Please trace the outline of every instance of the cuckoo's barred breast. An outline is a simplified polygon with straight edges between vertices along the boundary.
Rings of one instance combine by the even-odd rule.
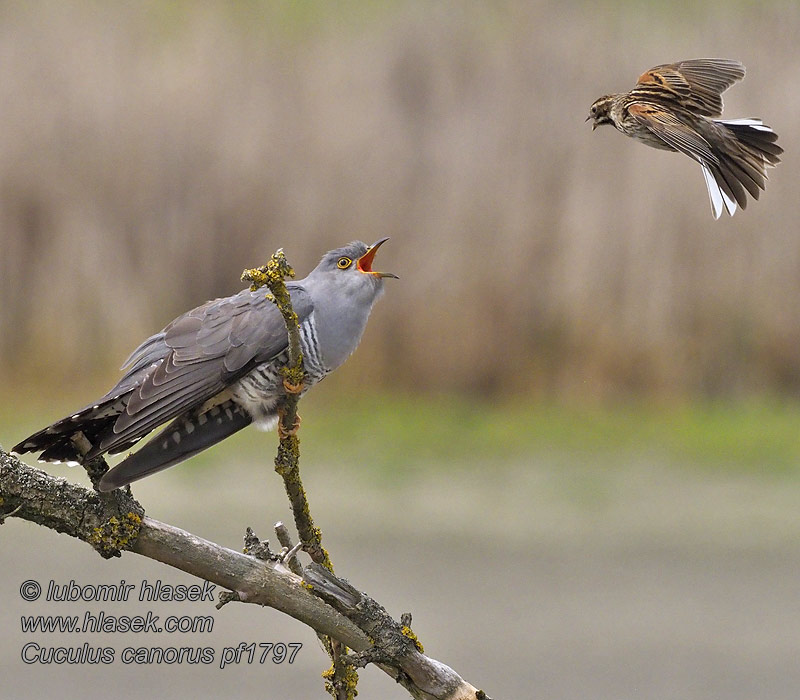
[[[282,384],[283,378],[280,370],[288,363],[288,351],[284,351],[277,357],[269,362],[259,365],[233,385],[230,390],[233,399],[251,418],[256,427],[266,430],[273,428],[277,417],[277,405],[284,393]],[[332,370],[325,366],[315,328],[314,312],[299,324],[301,350],[305,374],[304,383],[304,392],[324,378]]]

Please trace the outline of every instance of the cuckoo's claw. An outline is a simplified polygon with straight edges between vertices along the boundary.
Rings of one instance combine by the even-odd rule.
[[[283,384],[284,388],[287,393],[296,395],[302,393],[305,385],[301,382],[296,384],[287,379],[289,378],[283,378]]]
[[[284,414],[279,411],[279,420],[277,426],[278,435],[281,440],[291,436],[295,436],[300,428],[301,418],[298,414],[292,427],[286,430],[283,426],[283,420]]]

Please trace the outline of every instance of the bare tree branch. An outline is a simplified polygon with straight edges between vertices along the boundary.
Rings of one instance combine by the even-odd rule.
[[[465,681],[449,667],[423,654],[409,636],[409,642],[380,647],[386,636],[380,630],[386,625],[385,612],[363,604],[355,588],[320,567],[306,569],[307,583],[279,561],[266,561],[226,548],[144,515],[137,503],[122,490],[102,495],[27,465],[0,449],[0,521],[12,515],[86,541],[104,557],[119,556],[122,551],[130,551],[158,561],[234,591],[241,601],[269,606],[286,614],[364,655],[351,660],[357,665],[375,658],[379,667],[404,685],[416,700],[488,700],[487,696]]]

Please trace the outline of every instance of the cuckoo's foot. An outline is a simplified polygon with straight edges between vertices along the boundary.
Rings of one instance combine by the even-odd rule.
[[[283,384],[284,388],[287,393],[295,395],[302,393],[305,385],[301,382],[296,384],[290,381],[286,378],[283,378]]]
[[[298,414],[292,427],[286,430],[283,426],[283,422],[284,414],[279,410],[279,420],[277,426],[278,435],[281,440],[291,436],[295,436],[300,428],[301,418]]]

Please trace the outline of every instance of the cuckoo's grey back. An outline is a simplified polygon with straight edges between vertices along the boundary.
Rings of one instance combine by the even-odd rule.
[[[108,472],[100,481],[100,490],[109,491],[187,459],[253,422],[262,429],[270,429],[277,422],[279,402],[284,394],[280,369],[286,362],[288,339],[283,317],[263,290],[253,292],[248,289],[226,298],[213,300],[180,316],[161,331],[144,341],[125,362],[125,375],[105,396],[21,441],[13,450],[18,453],[40,452],[40,461],[78,463],[106,453],[120,453],[159,426],[171,420],[166,428]],[[301,347],[306,372],[304,391],[341,365],[358,345],[374,302],[382,294],[384,278],[396,275],[371,270],[376,250],[388,239],[381,239],[371,246],[358,241],[328,252],[305,279],[287,284],[300,324]]]

